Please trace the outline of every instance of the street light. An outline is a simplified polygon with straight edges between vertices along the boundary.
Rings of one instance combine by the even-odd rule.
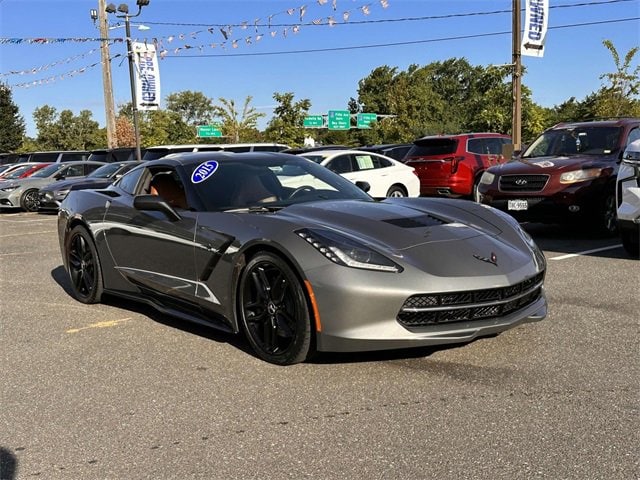
[[[106,6],[105,11],[111,14],[119,12],[123,15],[115,15],[119,18],[124,18],[125,22],[129,69],[133,116],[135,140],[136,142],[136,159],[141,162],[141,154],[140,137],[138,113],[134,72],[134,59],[131,39],[130,22],[130,18],[136,17],[141,14],[142,7],[149,5],[149,0],[137,0],[138,12],[134,15],[130,15],[128,5],[123,3],[116,8],[115,4],[111,3]]]

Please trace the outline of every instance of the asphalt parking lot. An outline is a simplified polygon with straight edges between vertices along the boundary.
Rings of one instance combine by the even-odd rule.
[[[462,346],[363,354],[323,355],[310,363],[281,368],[256,359],[243,339],[171,319],[143,306],[118,300],[96,306],[81,305],[70,296],[56,236],[56,216],[29,213],[0,214],[0,452],[0,479],[283,479],[640,479],[639,387],[640,373],[640,262],[628,258],[617,239],[598,238],[567,228],[533,225],[527,227],[549,259],[546,287],[551,311],[547,319]]]

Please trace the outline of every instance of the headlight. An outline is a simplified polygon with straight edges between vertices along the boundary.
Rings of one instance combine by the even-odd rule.
[[[480,180],[480,184],[483,184],[488,185],[492,184],[495,178],[494,174],[487,171],[484,171],[482,175]]]
[[[70,188],[62,190],[61,190],[54,192],[54,195],[55,199],[60,200],[61,200],[65,199],[68,194],[70,190]]]
[[[20,187],[17,185],[11,185],[13,186],[8,186],[1,189],[2,191],[9,192],[16,190],[16,189]]]
[[[397,273],[401,272],[402,268],[394,262],[365,245],[330,230],[324,229],[303,229],[295,232],[328,259],[336,264],[354,268]]]
[[[564,184],[568,184],[575,183],[599,177],[601,173],[602,169],[598,168],[591,168],[593,169],[577,170],[563,173],[560,177],[560,183]]]

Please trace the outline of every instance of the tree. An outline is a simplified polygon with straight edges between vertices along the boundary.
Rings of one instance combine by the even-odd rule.
[[[99,128],[98,122],[92,120],[92,112],[83,109],[77,117],[69,110],[64,110],[58,113],[54,107],[45,105],[36,109],[33,115],[38,133],[36,140],[39,149],[44,150],[89,150],[101,147],[106,144],[106,132]]]
[[[235,143],[239,143],[241,139],[246,139],[250,136],[252,136],[257,128],[257,122],[259,118],[265,116],[265,114],[257,111],[249,105],[252,100],[252,96],[247,96],[244,103],[241,114],[237,109],[234,100],[230,100],[223,98],[218,98],[222,106],[214,106],[214,116],[221,119],[223,135],[231,139]]]
[[[8,85],[0,82],[0,132],[3,132],[0,136],[0,151],[4,152],[15,151],[21,146],[25,132],[25,124],[24,119],[19,113],[19,109],[12,100],[12,93]]]
[[[308,113],[311,103],[309,99],[304,99],[294,102],[294,95],[291,91],[286,93],[274,93],[273,98],[278,104],[274,110],[274,115],[265,130],[265,137],[273,142],[282,143],[292,146],[301,146],[304,142],[304,138],[306,134],[303,125],[304,118]]]
[[[192,126],[203,125],[207,125],[211,123],[214,113],[214,107],[211,100],[200,92],[186,91],[170,94],[165,99],[167,110],[178,113],[184,123]]]
[[[599,78],[603,80],[607,80],[608,84],[602,86],[598,94],[595,107],[595,115],[601,117],[616,116],[640,116],[640,101],[637,97],[640,91],[640,65],[630,72],[632,62],[640,47],[634,47],[629,50],[622,61],[613,43],[609,40],[604,40],[603,45],[610,51],[616,68],[615,72],[602,74]]]

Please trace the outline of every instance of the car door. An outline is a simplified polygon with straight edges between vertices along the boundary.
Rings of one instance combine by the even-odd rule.
[[[145,169],[132,192],[121,191],[121,195],[109,199],[104,220],[104,236],[116,268],[128,281],[142,292],[160,299],[165,302],[176,300],[196,305],[196,277],[194,261],[194,233],[198,214],[187,209],[175,209],[180,218],[175,218],[162,211],[138,209],[134,205],[135,195],[146,194],[147,186],[154,172]],[[172,172],[179,176],[172,167],[154,167],[156,171],[160,170]],[[129,185],[124,175],[119,184],[120,188]]]
[[[353,166],[353,171],[344,176],[355,183],[359,181],[362,182],[367,182],[370,186],[369,194],[374,197],[384,197],[389,189],[394,179],[392,178],[390,164],[379,157],[368,153],[359,153],[355,154],[351,154],[351,163]]]

